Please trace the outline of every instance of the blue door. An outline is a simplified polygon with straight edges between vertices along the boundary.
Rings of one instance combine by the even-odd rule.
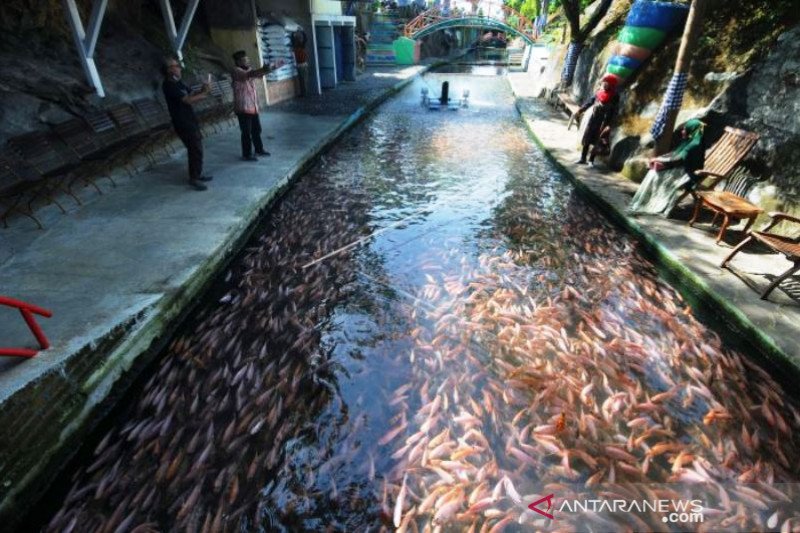
[[[337,83],[342,81],[344,78],[344,59],[343,36],[343,28],[340,26],[333,27],[334,33],[334,43],[336,63],[336,79]]]

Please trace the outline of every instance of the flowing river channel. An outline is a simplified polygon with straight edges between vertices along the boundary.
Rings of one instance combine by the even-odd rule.
[[[800,414],[794,401],[769,375],[703,323],[637,250],[637,243],[582,198],[527,135],[506,80],[492,67],[476,73],[431,73],[416,81],[343,138],[273,209],[263,227],[219,282],[214,300],[203,305],[160,357],[143,386],[126,403],[69,483],[64,500],[45,521],[47,531],[411,531],[582,531],[787,530],[800,527],[799,461]],[[428,111],[419,105],[422,86],[435,96],[446,79],[455,98],[468,88],[470,107],[456,111]],[[635,508],[576,510],[564,501],[643,501]],[[643,504],[669,499],[669,510]]]

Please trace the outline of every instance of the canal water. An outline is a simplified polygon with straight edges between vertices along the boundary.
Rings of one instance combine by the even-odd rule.
[[[688,530],[757,530],[796,526],[798,463],[797,439],[800,417],[795,402],[768,375],[695,318],[691,310],[638,251],[636,244],[579,195],[527,136],[504,77],[439,72],[421,78],[344,137],[274,208],[262,228],[219,282],[213,301],[205,302],[163,354],[143,386],[131,397],[71,480],[71,487],[44,529],[51,531],[373,531]],[[569,498],[696,500],[701,487],[703,516],[682,525],[655,511],[572,513],[559,506]],[[469,107],[456,111],[429,111],[418,105],[423,86],[434,96],[445,79],[454,98],[469,90]],[[541,502],[533,507],[554,514],[553,520],[527,506],[553,494],[554,509]]]

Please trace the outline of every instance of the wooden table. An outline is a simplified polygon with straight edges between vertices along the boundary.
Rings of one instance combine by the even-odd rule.
[[[694,224],[703,206],[715,213],[712,226],[719,215],[723,215],[723,222],[716,239],[717,244],[723,238],[731,219],[747,219],[747,223],[744,229],[744,234],[748,231],[757,217],[764,210],[739,196],[727,191],[698,191],[696,195],[696,201],[693,216],[689,223],[690,227]]]

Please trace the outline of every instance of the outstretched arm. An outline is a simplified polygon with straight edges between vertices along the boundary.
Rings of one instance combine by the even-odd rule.
[[[190,105],[203,99],[210,93],[210,86],[208,83],[204,84],[200,90],[193,92],[189,91],[186,87],[182,87],[175,83],[165,83],[163,89],[165,96],[168,100],[178,100],[186,104]]]
[[[187,95],[182,98],[182,102],[190,105],[206,98],[210,92],[210,87],[208,84],[204,84],[201,90],[191,94]]]
[[[261,77],[267,74],[275,68],[278,68],[283,65],[283,61],[278,61],[274,67],[268,63],[258,69],[245,70],[237,67],[234,71],[234,79],[241,81],[251,78]]]

